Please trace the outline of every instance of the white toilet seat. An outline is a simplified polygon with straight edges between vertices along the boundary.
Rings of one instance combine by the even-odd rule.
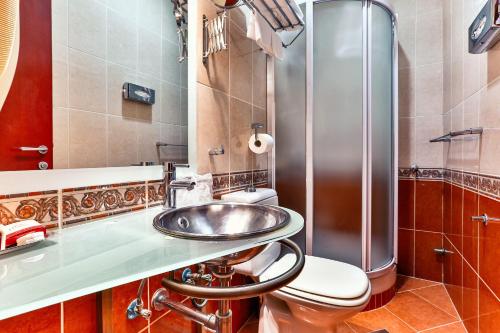
[[[286,286],[273,293],[276,297],[301,300],[308,304],[316,304],[316,306],[331,307],[356,307],[363,306],[368,302],[371,295],[371,291],[369,279],[363,271],[355,266],[345,263],[328,259],[310,256],[306,256],[305,265],[303,270],[297,278]],[[260,275],[259,280],[265,281],[277,276],[289,269],[295,261],[295,255],[291,254],[287,254],[273,264]]]

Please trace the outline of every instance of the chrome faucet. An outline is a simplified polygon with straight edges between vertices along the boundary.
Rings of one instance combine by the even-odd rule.
[[[176,193],[178,189],[185,189],[189,191],[193,190],[196,183],[189,180],[177,180],[176,169],[179,167],[189,168],[189,164],[179,164],[171,162],[167,162],[165,165],[165,176],[164,180],[165,192],[164,206],[168,209],[172,209],[176,208]]]
[[[168,184],[166,194],[166,208],[169,209],[175,209],[176,207],[176,194],[178,189],[185,189],[189,191],[193,190],[196,183],[189,180],[173,180]]]

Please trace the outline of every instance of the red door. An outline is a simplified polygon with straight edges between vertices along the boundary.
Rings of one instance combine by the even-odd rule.
[[[52,168],[53,145],[52,138],[52,60],[51,25],[51,0],[21,0],[20,5],[20,46],[17,66],[12,85],[5,102],[0,112],[0,171],[15,170],[26,170],[39,169],[39,162],[46,162],[47,168]],[[38,151],[20,150],[20,147],[36,148],[43,145],[48,148],[45,154]]]

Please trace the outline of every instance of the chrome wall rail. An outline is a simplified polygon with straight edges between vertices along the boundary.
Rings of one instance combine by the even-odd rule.
[[[301,272],[305,263],[305,256],[299,247],[290,240],[287,239],[278,241],[283,245],[291,249],[297,257],[296,262],[292,268],[281,275],[263,282],[243,286],[227,287],[206,287],[189,285],[178,282],[172,279],[166,278],[162,279],[162,285],[167,288],[186,296],[216,300],[222,299],[231,300],[250,298],[271,292],[286,285],[295,279]]]
[[[483,223],[486,227],[488,224],[488,222],[492,221],[496,222],[500,222],[500,218],[489,217],[487,214],[482,214],[484,215],[476,216],[472,216],[471,219],[473,221],[479,221]]]
[[[453,131],[446,134],[437,138],[431,139],[430,142],[450,142],[453,137],[468,135],[479,134],[480,136],[483,132],[483,128],[482,127],[479,127],[475,128],[471,128],[459,131]]]
[[[259,296],[276,290],[288,284],[298,276],[304,267],[305,261],[305,257],[300,247],[290,240],[287,239],[278,241],[293,251],[297,258],[295,264],[286,272],[276,277],[266,281],[249,285],[231,287],[230,284],[231,279],[235,272],[233,267],[224,263],[215,265],[209,264],[213,276],[217,278],[219,282],[219,287],[212,287],[200,286],[188,283],[184,283],[174,280],[174,273],[170,272],[169,277],[163,279],[161,283],[166,288],[160,288],[154,293],[151,303],[153,308],[158,311],[168,308],[175,311],[217,333],[228,333],[232,332],[232,312],[230,306],[232,300],[249,298]],[[207,299],[218,300],[218,309],[215,314],[206,314],[200,311],[192,309],[179,302],[170,299],[169,295],[169,291],[173,291],[192,298]],[[191,273],[187,271],[184,275],[188,275]]]
[[[266,22],[274,31],[278,32],[286,30],[294,30],[298,27],[300,27],[299,32],[294,36],[290,42],[281,44],[286,48],[291,45],[302,33],[305,29],[305,24],[303,19],[297,14],[297,10],[290,0],[285,0],[287,5],[285,9],[279,4],[277,0],[271,0],[275,7],[271,8],[266,0],[243,0],[242,1],[254,14],[257,13],[263,17]],[[293,14],[289,16],[288,11]]]

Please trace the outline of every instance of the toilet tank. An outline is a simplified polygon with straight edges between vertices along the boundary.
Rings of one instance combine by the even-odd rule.
[[[280,244],[275,242],[267,245],[265,249],[260,254],[248,261],[238,265],[234,266],[235,271],[240,274],[256,278],[262,274],[270,265],[276,261],[280,254],[281,250]],[[275,190],[266,188],[257,188],[255,192],[250,192],[240,191],[227,194],[221,196],[222,201],[232,202],[258,204],[278,205],[278,197]]]
[[[274,205],[278,205],[278,197],[276,192],[274,189],[264,188],[257,188],[255,192],[251,192],[239,191],[220,196],[223,201],[243,203],[261,204]]]

